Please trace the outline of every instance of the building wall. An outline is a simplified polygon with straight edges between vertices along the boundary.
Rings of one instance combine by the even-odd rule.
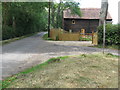
[[[64,30],[68,30],[66,31],[72,30],[73,32],[77,32],[81,30],[81,29],[85,29],[86,33],[90,33],[93,31],[91,30],[96,31],[99,24],[99,20],[89,20],[83,19],[85,20],[73,19],[64,19]],[[75,24],[72,24],[72,20],[76,21],[75,22]]]

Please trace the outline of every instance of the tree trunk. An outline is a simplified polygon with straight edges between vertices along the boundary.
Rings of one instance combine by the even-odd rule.
[[[54,2],[52,5],[51,17],[52,15],[51,19],[52,17],[52,25],[54,29],[55,27],[55,13]]]
[[[61,6],[62,0],[60,0],[60,2],[58,6],[57,17],[57,28],[59,28],[59,22],[60,18],[59,20],[60,16]]]
[[[48,20],[48,37],[50,37],[50,0],[49,1],[49,9]]]
[[[4,17],[3,18],[3,22],[4,20],[3,25],[4,27],[7,23],[7,12],[8,14],[7,7],[8,9],[7,4],[8,3],[4,2],[2,4],[3,9],[2,7],[3,12],[2,13]]]
[[[13,22],[12,25],[14,31],[16,27],[15,21],[15,17],[13,15]]]

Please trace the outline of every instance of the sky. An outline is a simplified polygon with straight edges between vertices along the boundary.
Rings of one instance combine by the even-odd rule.
[[[118,3],[120,0],[108,0],[108,4],[109,4],[108,8],[108,12],[109,12],[113,20],[113,24],[117,24],[118,22]],[[73,0],[80,3],[80,8],[101,8],[101,1],[103,0]],[[55,0],[58,1],[60,0]]]
[[[109,3],[108,10],[108,11],[113,19],[113,24],[117,24],[118,22],[118,3],[120,0],[108,0],[108,5]],[[80,8],[101,8],[101,0],[76,0],[74,1],[80,2]]]

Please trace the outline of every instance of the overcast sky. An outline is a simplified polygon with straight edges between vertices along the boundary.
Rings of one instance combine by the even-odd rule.
[[[108,10],[108,11],[113,19],[113,24],[117,24],[118,22],[118,3],[120,0],[108,0],[109,5]],[[80,3],[80,8],[101,8],[101,1],[103,0],[73,0]],[[55,0],[58,1],[60,0]]]

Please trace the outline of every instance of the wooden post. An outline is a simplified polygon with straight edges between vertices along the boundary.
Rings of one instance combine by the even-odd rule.
[[[92,29],[92,45],[93,43],[93,39],[94,31]]]

